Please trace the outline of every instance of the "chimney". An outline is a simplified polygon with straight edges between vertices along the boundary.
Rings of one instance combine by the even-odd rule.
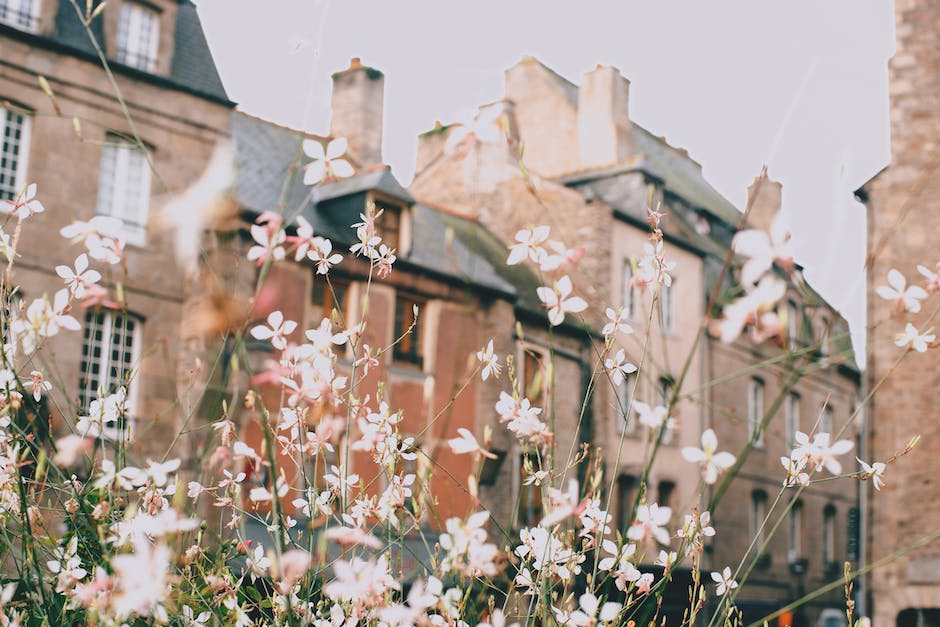
[[[617,163],[627,158],[631,152],[631,125],[628,115],[629,81],[621,75],[617,68],[599,65],[594,69],[586,74],[578,91],[578,129],[581,166],[586,167]]]
[[[384,74],[378,70],[363,65],[358,57],[351,59],[349,68],[333,74],[332,114],[330,133],[333,137],[345,137],[348,141],[348,152],[360,167],[364,168],[383,163],[382,152],[382,137],[384,82]]]
[[[772,222],[782,207],[782,184],[769,178],[765,167],[748,188],[748,205],[751,207],[747,222],[748,226],[769,232]]]

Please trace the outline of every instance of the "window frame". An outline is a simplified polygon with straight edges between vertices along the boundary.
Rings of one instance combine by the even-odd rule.
[[[129,244],[142,246],[146,243],[151,191],[151,171],[147,153],[152,152],[152,148],[145,145],[143,149],[120,133],[108,132],[103,146],[99,165],[98,190],[96,205],[96,215],[113,217],[121,222],[120,236]],[[131,158],[139,155],[140,163],[135,166],[140,168],[139,177],[139,187],[136,191],[137,212],[134,221],[127,215],[128,190],[134,191],[128,181],[131,174]],[[105,165],[108,159],[113,159],[109,172]],[[105,198],[105,189],[109,190]]]
[[[834,412],[831,403],[826,402],[823,406],[820,417],[820,421],[819,432],[830,434],[830,437],[834,435],[833,431],[835,427],[834,422]]]
[[[91,401],[98,398],[100,388],[105,396],[114,393],[121,387],[126,387],[126,395],[124,405],[124,434],[127,441],[133,439],[135,416],[139,386],[139,363],[141,352],[143,317],[132,313],[104,308],[87,310],[83,328],[82,351],[79,363],[79,404],[81,410],[86,410]],[[123,319],[134,321],[133,329],[127,334],[126,325],[122,337],[131,337],[130,360],[125,364],[134,375],[133,380],[124,385],[120,375],[115,381],[111,380],[112,361],[115,348],[113,343],[114,337],[115,319]],[[91,370],[94,348],[93,335],[98,316],[102,316],[101,329],[101,353],[98,363],[98,386],[93,388],[91,384]],[[103,425],[99,439],[115,441],[119,439],[121,433],[118,427],[107,427]],[[124,346],[120,352],[128,352]]]
[[[28,32],[33,33],[38,32],[40,24],[41,8],[41,0],[0,0],[0,23]],[[22,8],[24,3],[27,5],[27,9]],[[8,11],[12,13],[11,17],[7,15]]]
[[[19,116],[19,138],[14,142],[9,142],[12,147],[11,152],[16,151],[16,163],[15,170],[10,169],[13,173],[13,183],[5,190],[0,187],[0,200],[14,200],[26,189],[31,135],[31,120],[32,116],[28,110],[14,105],[13,107],[0,106],[0,166],[2,166],[2,160],[7,153],[8,143],[6,137],[7,129],[10,122],[9,118],[13,116]]]
[[[150,5],[139,2],[125,0],[122,4],[119,13],[118,22],[117,45],[115,51],[115,58],[118,62],[135,69],[150,73],[155,72],[159,56],[160,20],[160,11]],[[142,21],[145,16],[150,20],[151,29],[145,33],[149,37],[146,43],[148,49],[144,50],[140,39],[145,32],[142,28]],[[130,39],[133,34],[137,38]],[[129,45],[132,40],[133,44]]]
[[[765,385],[763,380],[757,377],[753,377],[748,381],[747,398],[747,410],[748,440],[753,443],[755,447],[763,447],[765,442],[764,437],[764,430],[759,427],[764,416],[764,405]]]

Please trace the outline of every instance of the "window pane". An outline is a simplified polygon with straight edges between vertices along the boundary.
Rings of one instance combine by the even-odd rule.
[[[137,146],[114,134],[109,134],[106,139],[108,143],[103,147],[99,175],[99,184],[97,214],[118,218],[122,223],[122,234],[130,243],[143,244],[146,227],[150,192],[150,171],[146,156]]]
[[[155,12],[137,4],[127,2],[122,5],[119,20],[117,60],[128,65],[146,71],[153,71],[156,64],[156,56],[158,33],[158,20]]]
[[[21,192],[24,182],[20,180],[20,170],[22,165],[23,153],[26,147],[21,145],[24,136],[26,121],[24,116],[11,110],[0,108],[0,199],[12,200]]]

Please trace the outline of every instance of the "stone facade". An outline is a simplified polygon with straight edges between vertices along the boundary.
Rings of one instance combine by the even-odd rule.
[[[32,217],[22,231],[15,281],[23,287],[23,303],[63,287],[53,268],[59,264],[71,266],[81,249],[59,236],[60,229],[76,220],[88,220],[97,214],[101,181],[110,178],[100,172],[108,145],[114,145],[116,134],[139,137],[148,148],[152,162],[149,190],[143,202],[150,223],[142,237],[126,245],[126,268],[112,266],[101,281],[114,295],[120,291],[126,300],[126,313],[136,321],[134,356],[140,358],[140,371],[129,387],[134,418],[131,454],[139,460],[165,452],[173,434],[177,433],[188,418],[175,402],[185,383],[186,365],[178,363],[183,305],[187,291],[173,251],[172,233],[157,228],[155,217],[170,194],[181,192],[198,178],[218,142],[228,137],[232,105],[221,90],[211,58],[180,49],[194,44],[202,50],[206,42],[175,42],[178,25],[201,33],[192,3],[158,0],[147,6],[158,21],[159,40],[155,48],[155,68],[146,72],[117,61],[118,15],[124,3],[110,3],[89,28],[96,33],[113,70],[115,85],[110,82],[69,2],[41,2],[32,28],[0,25],[0,100],[8,110],[24,111],[29,132],[20,138],[20,152],[27,160],[16,176],[16,186],[35,182],[47,211]],[[45,353],[46,369],[71,417],[82,411],[79,390],[91,365],[82,366],[82,335],[71,332],[55,336]],[[204,71],[215,81],[209,84],[183,78],[172,68],[174,62],[193,62],[192,72]],[[97,310],[74,309],[73,313],[87,331]],[[190,459],[195,453],[183,441],[174,453]],[[55,103],[40,88],[39,78],[44,77],[55,96]],[[53,429],[63,429],[54,410]],[[115,90],[119,90],[128,114],[123,111]]]
[[[668,145],[632,122],[628,114],[629,83],[615,68],[597,66],[578,87],[529,56],[506,71],[505,100],[482,108],[502,107],[505,144],[475,146],[467,153],[444,151],[450,127],[440,126],[419,138],[418,172],[410,190],[417,198],[478,218],[509,244],[518,228],[545,223],[569,246],[584,246],[585,254],[570,272],[575,285],[595,307],[584,315],[597,325],[604,305],[632,305],[634,333],[617,339],[641,370],[640,379],[626,398],[605,380],[593,391],[591,441],[601,450],[615,523],[624,531],[632,520],[630,510],[649,443],[644,429],[635,427],[629,397],[655,405],[663,402],[662,387],[682,378],[674,415],[679,429],[661,449],[646,481],[647,501],[671,505],[678,514],[698,504],[699,476],[680,454],[682,446],[697,445],[704,429],[714,428],[722,450],[741,451],[749,440],[749,398],[752,377],[759,375],[762,409],[772,415],[761,438],[713,514],[721,539],[706,553],[705,569],[737,563],[754,534],[754,496],[770,497],[762,506],[768,512],[784,475],[779,459],[791,450],[793,434],[787,431],[787,401],[799,412],[801,431],[814,431],[828,399],[835,431],[853,441],[860,427],[853,417],[857,404],[858,378],[843,319],[806,286],[797,268],[783,308],[793,304],[796,339],[791,357],[774,345],[756,346],[748,337],[727,345],[702,334],[701,321],[741,214],[709,186],[686,151]],[[758,568],[736,602],[752,621],[838,576],[844,560],[857,560],[857,541],[849,538],[857,527],[857,493],[833,482],[804,490],[791,524],[789,516],[758,561]],[[663,224],[667,257],[677,262],[663,315],[647,293],[628,295],[631,270],[648,239],[647,207],[659,207],[666,212]],[[767,229],[780,207],[780,184],[765,178],[751,214],[751,227]],[[815,600],[794,619],[802,624],[840,606],[838,591]],[[522,145],[524,169],[517,162]]]
[[[940,20],[940,2],[929,0],[898,0],[895,4],[897,49],[889,64],[891,163],[862,187],[856,194],[867,205],[869,266],[868,271],[868,365],[865,379],[874,399],[870,403],[870,458],[884,460],[903,448],[916,433],[924,439],[913,455],[890,467],[890,489],[871,493],[870,562],[882,559],[935,531],[938,515],[935,449],[940,430],[934,415],[939,398],[936,382],[940,376],[940,366],[932,354],[909,353],[898,365],[899,350],[892,341],[908,320],[919,329],[932,326],[934,305],[929,302],[920,314],[897,314],[892,304],[876,295],[877,286],[886,284],[889,270],[897,269],[912,283],[921,283],[916,267],[918,263],[932,269],[937,260],[935,236],[940,219],[940,178],[937,174],[940,121],[937,100],[940,95],[940,44],[937,37]],[[940,543],[933,542],[880,568],[871,577],[871,609],[876,627],[900,625],[940,625]]]

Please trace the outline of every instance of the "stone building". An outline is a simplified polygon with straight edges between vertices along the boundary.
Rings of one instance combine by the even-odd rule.
[[[873,397],[870,403],[869,457],[883,461],[905,447],[911,437],[918,434],[924,439],[912,456],[890,466],[890,489],[870,493],[870,562],[883,559],[916,543],[937,530],[938,509],[935,450],[940,428],[935,416],[940,393],[936,385],[940,371],[935,354],[910,352],[897,364],[901,351],[893,342],[908,321],[922,331],[934,326],[935,303],[928,299],[920,313],[898,313],[893,303],[877,296],[876,287],[887,284],[887,273],[895,268],[912,284],[925,284],[916,267],[919,263],[932,271],[937,260],[936,227],[940,222],[940,177],[937,173],[940,138],[940,111],[936,105],[940,90],[940,41],[938,37],[940,2],[933,0],[898,0],[895,4],[896,51],[888,66],[890,107],[890,163],[856,192],[857,198],[866,204],[868,224],[868,320],[866,384]],[[879,568],[870,577],[870,608],[875,626],[940,625],[940,543],[934,541]]]
[[[803,281],[799,267],[773,270],[789,280],[781,317],[789,322],[782,345],[756,344],[748,336],[726,345],[703,332],[702,321],[714,289],[718,305],[737,287],[734,281],[717,279],[743,214],[706,182],[699,164],[629,118],[629,82],[614,68],[597,66],[576,86],[531,57],[506,70],[504,101],[482,106],[479,120],[494,119],[493,108],[499,108],[508,141],[464,155],[444,151],[450,127],[440,126],[420,137],[417,174],[409,190],[414,196],[480,220],[507,242],[526,224],[546,224],[569,246],[583,246],[586,251],[571,277],[597,309],[618,304],[627,310],[637,332],[617,339],[640,368],[640,379],[617,391],[606,382],[594,391],[590,441],[602,450],[614,519],[622,529],[629,524],[650,434],[635,424],[631,400],[663,405],[678,384],[677,431],[665,441],[647,479],[647,501],[670,505],[678,514],[698,504],[699,474],[679,455],[683,446],[697,445],[705,428],[715,429],[721,449],[739,453],[750,440],[754,447],[712,514],[721,539],[710,548],[704,568],[734,567],[767,514],[785,475],[779,459],[792,449],[795,431],[831,430],[853,440],[859,427],[854,420],[859,380],[844,320]],[[843,560],[858,560],[856,534],[858,515],[857,490],[835,482],[807,488],[756,562],[756,567],[737,602],[747,620],[755,620],[838,576]],[[649,234],[647,207],[664,210],[663,229],[667,258],[676,261],[671,287],[662,287],[655,303],[631,281]],[[767,229],[780,207],[781,185],[764,177],[756,179],[748,227]],[[791,619],[797,624],[825,617],[838,619],[841,598],[837,592],[815,600]],[[524,181],[518,159],[520,146],[528,180]],[[767,526],[776,522],[781,506]]]
[[[162,453],[188,417],[175,402],[187,375],[177,377],[183,306],[187,293],[181,270],[177,267],[170,233],[155,228],[154,217],[167,194],[183,190],[198,178],[218,142],[227,138],[233,108],[220,81],[192,2],[171,0],[110,2],[90,19],[75,10],[86,5],[65,0],[1,0],[0,5],[0,200],[17,198],[27,183],[36,183],[46,212],[31,217],[21,236],[15,281],[24,288],[18,299],[25,303],[62,288],[62,279],[55,274],[55,265],[71,266],[82,249],[59,236],[59,230],[74,221],[109,215],[120,220],[120,236],[126,240],[126,276],[120,266],[101,271],[112,298],[122,293],[125,306],[119,309],[77,309],[73,313],[83,325],[82,334],[62,333],[54,337],[40,364],[72,417],[85,408],[101,388],[112,391],[130,379],[128,405],[130,420],[122,428],[139,457]],[[109,441],[123,440],[117,430],[105,434]],[[40,78],[48,84],[54,100],[41,89]],[[106,62],[112,73],[113,82],[101,65]],[[188,458],[195,452],[187,449],[178,452]]]

